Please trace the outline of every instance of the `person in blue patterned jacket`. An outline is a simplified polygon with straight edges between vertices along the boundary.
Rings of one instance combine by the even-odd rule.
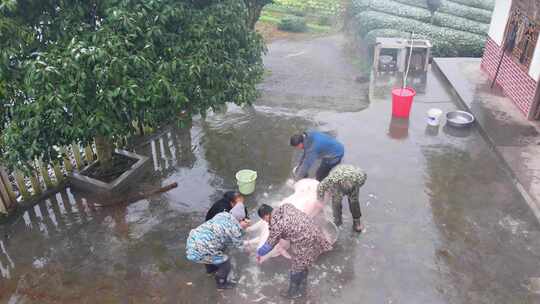
[[[249,220],[246,219],[246,213],[243,203],[239,203],[229,212],[222,212],[217,214],[213,218],[190,231],[187,241],[186,250],[187,259],[196,263],[200,263],[205,265],[208,273],[215,273],[215,278],[218,289],[231,289],[237,284],[228,280],[228,276],[231,270],[231,266],[229,256],[225,253],[229,246],[236,247],[240,247],[243,243],[243,232],[249,225]]]

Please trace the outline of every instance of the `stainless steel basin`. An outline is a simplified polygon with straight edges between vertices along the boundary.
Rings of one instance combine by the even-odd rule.
[[[451,111],[446,114],[447,122],[450,126],[456,127],[460,128],[467,127],[473,124],[475,120],[474,116],[471,113],[463,111]]]

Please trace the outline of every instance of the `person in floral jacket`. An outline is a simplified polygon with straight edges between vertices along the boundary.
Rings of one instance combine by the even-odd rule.
[[[258,213],[261,218],[269,224],[269,235],[264,245],[260,247],[257,253],[259,262],[261,256],[268,254],[278,243],[281,238],[290,241],[293,256],[290,272],[290,277],[289,288],[282,295],[285,297],[292,299],[304,296],[306,291],[307,281],[308,269],[321,254],[332,249],[332,244],[324,236],[322,232],[308,215],[304,213],[290,204],[286,203],[275,210],[271,207],[264,204],[259,208]]]

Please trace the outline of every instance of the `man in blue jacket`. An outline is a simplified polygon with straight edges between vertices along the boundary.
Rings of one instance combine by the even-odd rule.
[[[336,165],[340,163],[344,155],[344,146],[334,138],[327,134],[320,132],[312,131],[314,132],[305,132],[301,134],[295,134],[290,139],[290,145],[299,149],[303,149],[304,153],[301,160],[294,173],[296,180],[302,179],[308,177],[309,170],[318,159],[321,159],[321,164],[316,173],[316,178],[318,181],[322,181]]]

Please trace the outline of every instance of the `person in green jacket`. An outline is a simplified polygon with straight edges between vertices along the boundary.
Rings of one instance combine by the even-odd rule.
[[[361,170],[361,169],[351,165],[338,165],[332,169],[329,174],[318,186],[318,199],[322,201],[324,200],[327,194],[331,196],[334,219],[334,223],[338,226],[342,226],[342,201],[344,196],[348,197],[349,206],[353,219],[353,229],[357,232],[362,232],[363,228],[361,221],[361,212],[359,198],[359,190],[361,186],[363,186],[367,178],[367,174]]]

